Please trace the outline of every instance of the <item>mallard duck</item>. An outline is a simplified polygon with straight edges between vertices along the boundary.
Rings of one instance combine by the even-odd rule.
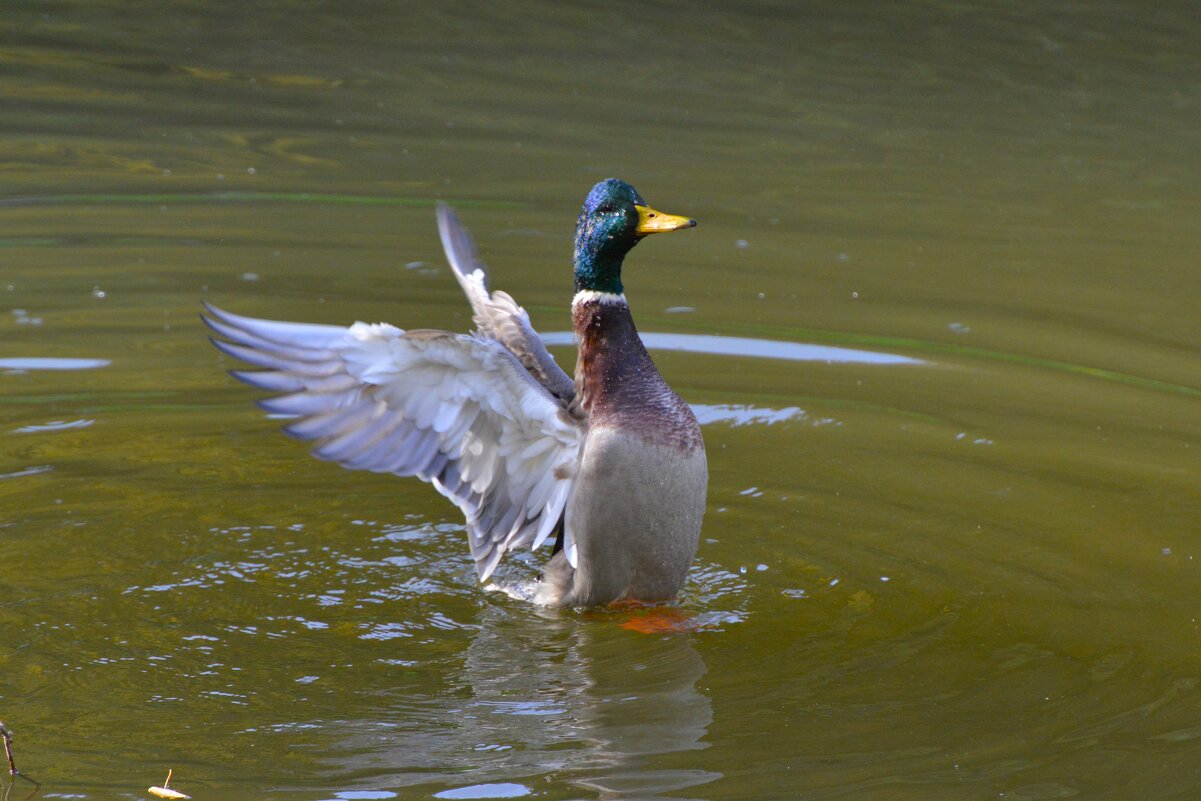
[[[708,472],[701,431],[690,407],[667,386],[639,338],[623,289],[621,270],[626,254],[647,235],[694,227],[695,220],[656,212],[628,183],[610,178],[593,187],[583,205],[575,233],[572,323],[579,347],[574,382],[559,368],[530,324],[528,313],[503,291],[491,292],[471,238],[449,206],[438,204],[437,221],[448,262],[473,308],[474,334],[399,329],[391,325],[355,323],[350,328],[252,319],[208,306],[205,321],[219,336],[211,341],[224,353],[266,370],[231,372],[235,377],[255,387],[283,394],[259,403],[270,412],[298,417],[284,429],[299,439],[316,440],[313,455],[349,468],[419,477],[462,509],[479,580],[487,581],[506,552],[525,545],[535,549],[554,536],[552,556],[545,565],[532,600],[551,607],[588,607],[623,601],[657,602],[672,599],[681,588],[696,551],[705,506]]]

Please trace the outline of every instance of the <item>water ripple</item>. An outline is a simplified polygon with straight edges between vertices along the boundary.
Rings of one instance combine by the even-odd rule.
[[[919,365],[928,363],[920,359],[894,354],[830,346],[742,337],[651,332],[639,334],[647,349],[690,352],[714,355],[778,359],[782,360],[847,364],[906,365]],[[540,336],[546,345],[575,345],[573,332],[550,332]]]
[[[94,424],[96,420],[88,419],[78,419],[69,421],[53,421],[42,424],[36,424],[24,426],[14,430],[14,433],[38,433],[86,428]]]
[[[8,358],[0,358],[0,369],[15,370],[76,370],[93,369],[108,366],[112,362],[107,359],[31,357],[12,357]]]
[[[53,467],[49,465],[40,465],[30,467],[20,470],[8,473],[0,473],[0,480],[14,478],[36,475],[52,471]]]

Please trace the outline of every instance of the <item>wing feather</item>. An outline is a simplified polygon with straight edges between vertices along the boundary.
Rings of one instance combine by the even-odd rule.
[[[563,400],[538,380],[525,364],[499,340],[483,335],[460,335],[437,331],[404,331],[388,325],[356,324],[348,328],[261,320],[229,313],[206,304],[205,322],[221,338],[212,340],[223,352],[264,370],[231,372],[236,378],[262,389],[283,393],[259,403],[266,411],[296,417],[284,429],[294,437],[315,441],[312,455],[350,468],[420,477],[463,510],[480,581],[487,579],[508,549],[542,544],[560,519],[574,483],[584,433],[583,424],[568,413]]]
[[[439,203],[437,210],[438,226],[445,253],[454,274],[473,308],[473,321],[481,335],[502,343],[543,387],[566,405],[575,397],[574,383],[554,360],[530,322],[528,314],[512,297],[503,291],[489,292],[487,285],[487,271],[478,256],[472,238],[449,205]]]

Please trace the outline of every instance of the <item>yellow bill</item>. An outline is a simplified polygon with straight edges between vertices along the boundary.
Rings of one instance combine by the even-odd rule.
[[[673,231],[697,226],[696,220],[686,217],[662,213],[646,206],[635,205],[639,218],[636,230],[638,237],[656,233]]]

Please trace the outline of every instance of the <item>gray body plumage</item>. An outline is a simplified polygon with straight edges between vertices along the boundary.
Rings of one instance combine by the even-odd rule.
[[[577,567],[572,569],[563,550],[556,554],[545,568],[536,601],[551,606],[593,606],[627,598],[642,601],[659,601],[673,599],[683,584],[696,551],[704,510],[707,482],[707,465],[703,448],[681,451],[678,447],[648,441],[633,433],[607,428],[591,429],[586,439],[576,489],[567,504],[565,524],[572,530],[578,552]]]

